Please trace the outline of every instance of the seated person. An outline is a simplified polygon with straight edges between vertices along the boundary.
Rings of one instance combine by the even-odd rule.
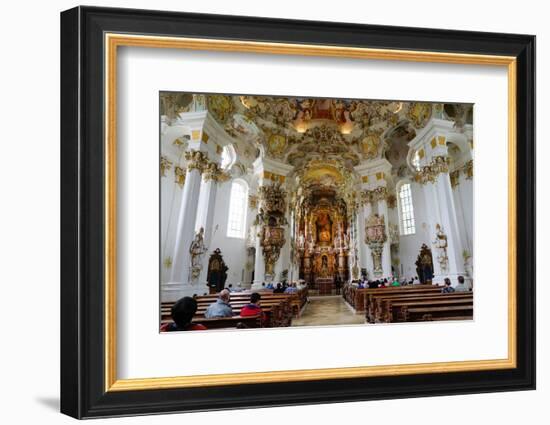
[[[297,293],[298,289],[297,290],[296,283],[294,282],[290,284],[291,285],[287,287],[284,292],[286,294],[290,294]]]
[[[413,284],[421,284],[421,283],[418,277],[416,275],[413,280]]]
[[[365,287],[362,281],[361,280],[357,286],[357,289],[364,289]]]
[[[380,288],[386,288],[387,286],[386,287],[387,280],[385,279],[381,281],[380,282],[378,286]]]
[[[392,287],[396,287],[401,286],[401,285],[397,278],[394,278],[393,282],[391,284]]]
[[[371,289],[378,288],[380,282],[377,280],[375,281],[369,281],[368,284],[368,288]]]
[[[197,309],[197,303],[195,299],[190,297],[183,297],[174,304],[171,309],[171,316],[174,323],[167,323],[162,325],[160,329],[161,332],[179,331],[183,331],[206,330],[207,328],[200,324],[193,324],[192,321],[194,315]]]
[[[266,317],[262,310],[260,306],[261,295],[257,292],[251,293],[250,303],[242,307],[240,311],[240,317],[247,317],[261,315],[262,319],[262,323],[265,323]]]
[[[276,288],[274,287],[273,282],[272,284],[271,282],[267,284],[266,289],[272,290]]]
[[[230,293],[228,289],[223,289],[219,294],[218,299],[207,308],[204,314],[206,318],[229,317],[233,316],[232,308],[229,303]]]
[[[284,293],[285,287],[284,289],[282,285],[280,284],[282,283],[277,283],[277,285],[275,289],[274,288],[273,293]]]
[[[445,282],[445,286],[441,289],[441,293],[450,293],[455,292],[455,290],[451,285],[451,281],[449,278],[445,278],[444,281]]]
[[[465,280],[463,276],[458,276],[458,285],[453,289],[457,292],[469,292],[469,290],[466,286],[465,284]]]
[[[235,290],[232,285],[233,284],[229,284],[227,290],[228,288],[229,292],[235,292]]]

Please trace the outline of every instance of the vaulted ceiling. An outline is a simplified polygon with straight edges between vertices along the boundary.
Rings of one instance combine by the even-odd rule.
[[[195,95],[174,93],[163,95],[161,102],[161,113],[169,117],[176,115],[198,105],[208,109],[216,120],[235,140],[234,147],[245,169],[260,155],[295,167],[296,173],[303,183],[323,180],[325,187],[334,187],[340,184],[345,170],[352,172],[354,167],[365,161],[386,158],[393,166],[397,174],[406,166],[407,144],[435,113],[440,118],[454,119],[459,126],[472,121],[472,105],[424,103],[419,102],[279,97],[265,96]],[[307,168],[309,175],[299,171]]]

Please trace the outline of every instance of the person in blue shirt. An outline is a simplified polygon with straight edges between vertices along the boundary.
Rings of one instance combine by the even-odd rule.
[[[298,290],[296,286],[296,283],[292,282],[294,283],[289,284],[291,285],[287,287],[284,292],[285,294],[289,294],[296,293]]]
[[[229,317],[233,316],[232,306],[229,303],[230,298],[230,294],[229,290],[225,289],[220,292],[218,299],[207,308],[205,312],[205,318]]]

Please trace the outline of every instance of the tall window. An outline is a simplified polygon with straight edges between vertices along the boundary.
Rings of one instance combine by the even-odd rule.
[[[401,231],[402,235],[410,235],[415,233],[415,225],[414,212],[412,200],[411,186],[409,182],[404,184],[399,187],[399,198],[401,218]]]
[[[245,183],[236,179],[232,184],[231,189],[227,233],[227,237],[241,238],[245,238],[245,232],[247,204],[247,187]]]

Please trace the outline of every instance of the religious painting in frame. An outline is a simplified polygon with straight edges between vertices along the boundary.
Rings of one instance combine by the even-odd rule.
[[[62,165],[61,412],[83,418],[530,389],[535,387],[535,329],[534,36],[85,7],[78,7],[61,13],[62,98],[61,155]]]

